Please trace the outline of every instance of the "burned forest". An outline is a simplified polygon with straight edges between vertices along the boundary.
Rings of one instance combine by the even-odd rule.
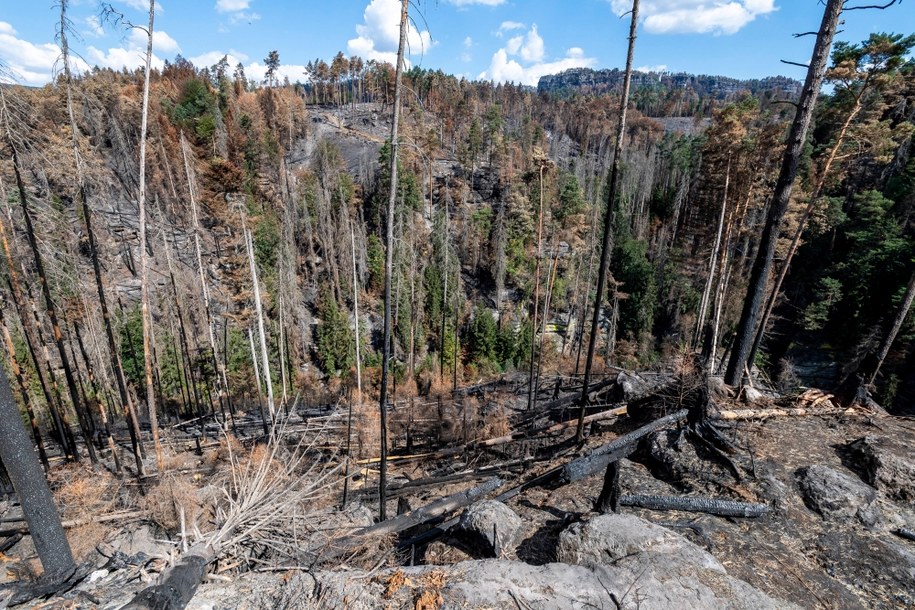
[[[154,50],[175,0],[98,3],[92,27],[119,33],[141,60],[136,68],[89,67],[76,19],[81,2],[53,2],[53,79],[30,87],[0,50],[0,553],[0,607],[142,609],[745,608],[895,609],[915,607],[915,122],[915,32],[873,32],[858,40],[844,30],[857,19],[912,10],[901,2],[812,1],[814,20],[794,25],[807,57],[785,57],[801,77],[733,78],[644,69],[639,54],[657,41],[657,2],[610,1],[626,35],[604,40],[620,70],[580,66],[543,73],[537,86],[453,75],[414,60],[445,8],[426,2],[371,0],[365,14],[384,4],[391,53],[344,54],[308,62],[299,79],[290,79],[278,52],[265,49],[264,78],[226,54],[210,65],[181,56],[159,62]],[[537,24],[508,55],[536,54]],[[258,16],[220,0],[216,9],[257,24]],[[523,29],[525,24],[504,21],[497,35]],[[0,42],[17,33],[0,17]]]

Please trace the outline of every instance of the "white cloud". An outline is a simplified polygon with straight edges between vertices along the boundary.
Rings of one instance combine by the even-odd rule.
[[[467,63],[472,62],[472,57],[471,50],[474,44],[474,42],[471,36],[466,36],[463,42],[463,46],[464,50],[461,54],[460,58],[462,62]]]
[[[642,66],[635,68],[635,71],[640,72],[646,73],[650,72],[659,73],[665,72],[668,70],[668,66],[665,64],[660,64],[658,65],[648,65]]]
[[[242,11],[248,9],[250,5],[250,0],[217,0],[215,7],[218,12],[229,12]]]
[[[88,35],[97,38],[104,35],[104,30],[97,15],[90,15],[83,20],[87,30]]]
[[[281,64],[276,73],[276,78],[281,82],[287,77],[291,83],[307,81],[304,65],[285,65]],[[253,62],[244,66],[246,78],[250,81],[260,84],[265,80],[266,72],[266,66],[260,62]]]
[[[122,3],[136,10],[148,13],[149,11],[149,0],[122,0]],[[161,3],[157,1],[155,8],[156,13],[162,12],[164,8]]]
[[[496,37],[503,38],[504,33],[526,28],[526,26],[524,23],[515,21],[503,21],[500,25],[498,29],[494,34]]]
[[[233,68],[239,63],[243,64],[248,61],[249,57],[245,54],[232,49],[227,52],[218,50],[210,51],[197,56],[186,58],[199,68],[212,66],[216,64],[226,55],[230,67]]]
[[[734,34],[758,17],[776,11],[775,0],[649,0],[641,4],[640,12],[645,28],[648,32],[660,34],[677,33],[693,33]],[[621,15],[631,10],[631,0],[610,0],[614,12]]]
[[[493,55],[488,69],[479,75],[479,78],[499,82],[513,82],[535,87],[541,77],[577,67],[593,67],[597,59],[586,56],[582,48],[576,47],[567,49],[564,57],[550,61],[545,61],[546,54],[544,40],[538,33],[536,24],[533,24],[526,35],[513,37]]]
[[[461,7],[473,5],[496,6],[502,5],[507,0],[449,0],[450,3],[456,6]]]
[[[396,0],[371,0],[363,14],[364,23],[356,26],[357,37],[348,41],[347,48],[350,55],[357,55],[369,60],[385,61],[392,64],[396,64],[396,56],[399,40],[400,3]],[[429,31],[420,32],[410,23],[407,36],[408,50],[411,55],[418,55],[430,49],[434,45]]]
[[[51,80],[53,70],[60,54],[60,49],[56,44],[50,43],[37,44],[18,38],[18,34],[11,24],[0,21],[0,59],[8,66],[13,76],[25,84],[34,85],[42,85]],[[88,66],[78,58],[73,56],[71,65],[77,70],[83,70]]]
[[[523,59],[528,62],[540,62],[544,56],[544,43],[543,39],[539,34],[537,30],[537,25],[533,24],[525,39],[524,43],[520,49],[520,54]]]
[[[145,53],[147,42],[147,35],[142,30],[134,29],[129,32],[125,46],[108,48],[106,52],[91,45],[87,50],[87,55],[90,61],[96,65],[117,70],[124,68],[134,69],[145,65]],[[153,32],[153,55],[151,59],[151,65],[156,69],[164,67],[164,61],[155,52],[157,51],[168,56],[172,56],[180,52],[180,47],[175,39],[163,30]]]

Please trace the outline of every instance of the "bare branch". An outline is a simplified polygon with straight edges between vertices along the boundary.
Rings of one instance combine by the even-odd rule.
[[[898,3],[901,3],[901,0],[891,0],[881,5],[865,5],[849,7],[843,7],[843,11],[857,10],[872,9],[883,10]]]
[[[809,68],[809,65],[797,62],[790,61],[786,60],[780,60],[782,63],[790,65],[798,66],[806,69]]]

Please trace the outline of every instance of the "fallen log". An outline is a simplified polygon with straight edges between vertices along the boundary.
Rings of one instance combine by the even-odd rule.
[[[571,461],[562,467],[562,479],[566,482],[573,482],[604,469],[609,463],[626,457],[635,451],[639,441],[646,436],[670,425],[680,423],[686,419],[688,410],[684,409],[658,419],[595,449],[591,454]]]
[[[502,486],[505,482],[499,478],[493,478],[476,487],[459,492],[433,502],[410,512],[381,522],[357,531],[346,540],[350,542],[360,538],[398,533],[464,507]]]
[[[120,511],[109,515],[97,516],[90,516],[72,520],[64,521],[61,524],[64,529],[68,529],[91,523],[104,523],[114,521],[123,520],[146,516],[148,511]],[[21,526],[0,530],[0,536],[11,536],[17,534],[29,534],[29,529],[26,524]],[[10,522],[23,521],[18,519],[14,521],[10,519]]]
[[[182,610],[192,598],[203,579],[208,565],[214,561],[217,555],[216,550],[208,544],[202,543],[194,546],[174,565],[161,574],[158,584],[148,587],[138,592],[130,602],[121,608],[121,610]]]
[[[577,425],[578,419],[573,419],[568,421],[527,430],[520,430],[507,435],[480,440],[471,441],[467,443],[430,452],[399,456],[389,456],[387,461],[408,461],[418,459],[432,458],[436,459],[458,455],[468,450],[504,445],[519,440],[528,439],[534,434],[542,432],[552,434]],[[585,423],[589,423],[618,417],[627,413],[627,406],[621,406],[590,415],[585,418]],[[360,465],[379,463],[380,457],[360,459],[356,463]]]
[[[691,512],[701,512],[720,516],[749,518],[762,516],[768,513],[769,509],[768,505],[710,498],[677,496],[643,495],[622,495],[619,501],[621,505],[638,507],[656,510],[675,510]]]
[[[915,532],[904,528],[898,528],[895,533],[899,536],[906,539],[911,541],[915,541]]]
[[[773,417],[798,417],[822,415],[835,415],[844,413],[846,411],[839,409],[818,409],[796,408],[791,409],[785,408],[771,408],[767,409],[748,409],[726,410],[719,411],[713,418],[728,421],[743,421],[763,419],[767,419]]]

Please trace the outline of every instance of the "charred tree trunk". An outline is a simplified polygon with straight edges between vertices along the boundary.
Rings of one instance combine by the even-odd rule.
[[[41,464],[45,472],[49,472],[49,464],[44,444],[32,405],[27,386],[16,356],[15,349],[2,308],[0,306],[0,330],[2,330],[3,338],[9,357],[11,371],[16,380],[24,406],[28,415],[31,429],[38,451]]]
[[[576,441],[581,442],[584,435],[584,423],[595,350],[597,341],[601,307],[606,289],[610,252],[613,246],[612,237],[614,208],[617,192],[625,136],[626,118],[632,72],[639,11],[639,0],[633,0],[626,65],[623,84],[623,89],[620,101],[620,110],[613,164],[611,170],[603,227],[604,231],[599,266],[595,300],[593,309],[591,329],[585,365],[578,426],[576,430]]]
[[[6,119],[6,129],[8,141],[12,154],[14,173],[20,202],[26,227],[27,238],[33,255],[35,265],[39,278],[48,316],[51,323],[55,341],[66,381],[69,395],[75,411],[79,413],[82,408],[70,361],[65,350],[64,341],[43,263],[33,225],[25,187],[21,174],[18,152],[15,146],[7,114]],[[90,460],[94,465],[99,462],[88,430],[82,430]],[[78,418],[83,427],[82,418]]]
[[[816,41],[807,75],[791,128],[778,179],[751,273],[744,304],[725,376],[725,382],[731,385],[738,385],[748,364],[763,299],[765,294],[783,218],[787,210],[794,181],[819,92],[823,80],[832,43],[843,6],[843,0],[828,0]]]
[[[16,407],[6,376],[0,373],[0,459],[6,468],[21,503],[24,515],[46,576],[50,580],[68,578],[76,568],[69,545],[50,491],[38,460],[23,427],[19,411]]]
[[[390,190],[388,202],[386,230],[383,337],[379,406],[380,414],[380,446],[381,456],[379,482],[379,519],[384,521],[386,517],[387,444],[387,409],[390,357],[390,349],[392,337],[391,302],[391,287],[393,271],[394,227],[398,177],[398,133],[400,116],[402,71],[408,23],[408,12],[409,0],[401,0],[400,33],[395,74],[394,101],[391,135]]]

